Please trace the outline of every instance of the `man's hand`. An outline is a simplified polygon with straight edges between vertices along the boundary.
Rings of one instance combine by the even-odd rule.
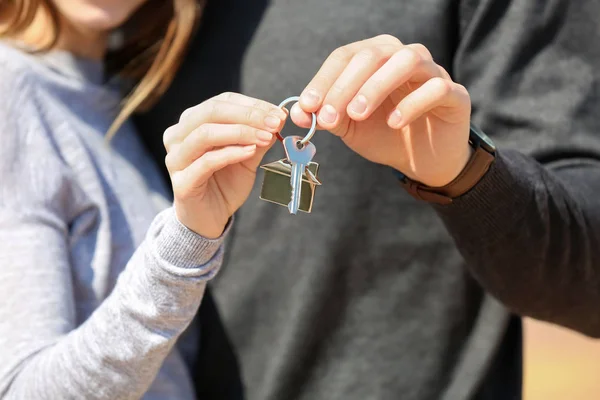
[[[319,127],[339,136],[348,146],[366,159],[393,167],[412,179],[430,186],[443,186],[450,182],[462,171],[470,156],[470,147],[468,143],[471,106],[470,98],[466,89],[453,81],[445,70],[434,62],[430,53],[422,44],[405,45],[389,34],[339,47],[328,58],[303,92],[299,103],[292,107],[291,115],[294,122],[303,127],[310,126],[312,112],[317,112]]]

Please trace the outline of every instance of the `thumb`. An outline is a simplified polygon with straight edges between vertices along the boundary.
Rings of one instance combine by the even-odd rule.
[[[312,114],[302,110],[298,102],[292,106],[290,115],[293,122],[298,126],[302,128],[310,128],[312,121]]]
[[[298,126],[304,128],[310,128],[312,123],[312,114],[305,111],[300,107],[299,103],[295,103],[292,107],[290,115],[293,122]],[[346,113],[343,113],[340,117],[340,121],[332,128],[324,128],[319,124],[317,124],[316,130],[326,130],[333,134],[337,136],[344,137],[347,132],[349,125],[349,119],[350,119]],[[318,110],[315,112],[318,114]]]

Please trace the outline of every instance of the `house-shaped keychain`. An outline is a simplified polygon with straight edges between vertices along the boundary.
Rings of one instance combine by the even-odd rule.
[[[291,165],[287,158],[260,166],[265,171],[261,190],[260,199],[287,207],[291,199],[291,186],[290,182],[291,174]],[[316,187],[322,184],[317,178],[319,165],[315,162],[311,162],[307,166],[303,175],[299,210],[310,214],[312,208]]]

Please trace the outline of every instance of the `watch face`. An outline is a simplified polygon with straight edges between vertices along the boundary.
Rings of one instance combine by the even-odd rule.
[[[471,123],[470,138],[472,142],[477,142],[485,150],[491,153],[495,153],[496,149],[495,145],[491,139],[483,132]]]

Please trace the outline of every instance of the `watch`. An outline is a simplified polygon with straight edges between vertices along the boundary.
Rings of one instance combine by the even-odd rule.
[[[469,144],[473,147],[474,151],[465,167],[455,179],[443,187],[430,187],[416,181],[410,179],[398,171],[395,171],[401,185],[410,195],[419,200],[444,205],[448,205],[456,198],[466,193],[470,190],[480,181],[490,168],[495,159],[496,147],[490,138],[478,128],[474,124],[470,124]]]

